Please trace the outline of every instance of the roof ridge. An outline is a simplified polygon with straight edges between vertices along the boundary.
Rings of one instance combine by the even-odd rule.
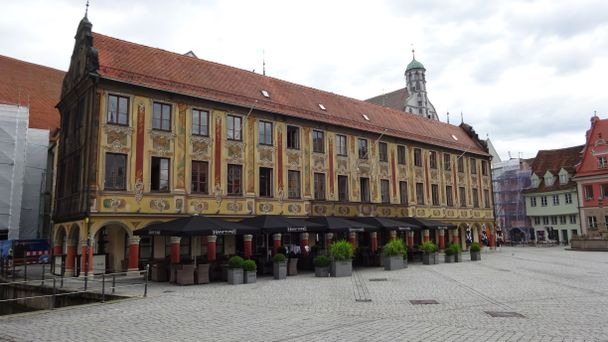
[[[62,70],[51,67],[36,63],[34,63],[22,60],[4,55],[0,55],[0,58],[8,59],[13,61],[16,62],[24,64],[28,64],[33,66],[45,68],[50,70],[60,72],[65,74],[67,72]]]

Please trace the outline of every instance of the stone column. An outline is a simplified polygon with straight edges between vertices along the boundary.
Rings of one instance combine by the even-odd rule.
[[[397,232],[395,230],[391,230],[390,232],[389,230],[389,237],[390,241],[391,241],[395,240],[397,236]]]
[[[62,245],[57,242],[55,242],[53,246],[53,256],[61,256],[62,254]]]
[[[81,254],[81,262],[80,269],[81,271],[79,276],[84,276],[86,272],[91,273],[93,269],[93,262],[92,257],[94,249],[92,245],[87,246],[87,240],[80,240]]]
[[[370,244],[371,252],[374,253],[378,250],[378,241],[377,232],[371,232],[370,235]]]
[[[356,248],[357,248],[357,232],[350,232],[349,235],[349,240],[353,247]]]
[[[77,248],[72,241],[68,241],[67,243],[67,247],[65,263],[65,276],[73,276],[74,274],[74,270],[76,254],[76,248]]]
[[[273,255],[276,255],[278,250],[281,246],[282,240],[281,241],[282,236],[281,233],[276,233],[272,235],[273,239]]]
[[[307,256],[308,254],[305,247],[308,246],[309,242],[309,233],[308,233],[305,232],[300,234],[300,245],[301,253],[303,256]]]
[[[440,229],[439,231],[439,235],[438,242],[439,248],[440,250],[444,250],[445,248],[445,231],[444,229]]]
[[[172,236],[171,238],[170,236],[170,256],[171,264],[179,264],[180,262],[180,247],[181,237]]]
[[[138,271],[139,269],[139,247],[140,237],[138,236],[133,236],[129,238],[129,244],[128,249],[129,253],[128,258],[128,271]]]
[[[215,235],[210,235],[208,236],[207,237],[207,258],[208,262],[211,262],[216,260],[216,246],[217,236]]]
[[[252,254],[252,243],[253,235],[249,234],[245,234],[244,236],[243,234],[243,252],[244,258],[248,259],[251,258]]]
[[[327,250],[329,250],[329,248],[332,242],[333,236],[335,234],[331,233],[327,233],[325,235],[325,239],[326,243],[325,245]]]
[[[408,231],[407,234],[407,245],[408,249],[412,250],[414,246],[414,231]]]
[[[430,240],[430,234],[428,229],[424,229],[423,232],[423,242],[426,242]]]

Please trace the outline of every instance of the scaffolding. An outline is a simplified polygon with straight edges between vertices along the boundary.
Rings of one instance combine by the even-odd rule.
[[[531,234],[531,225],[526,213],[525,203],[522,192],[530,186],[530,182],[531,170],[527,161],[519,158],[512,158],[512,159],[495,163],[492,164],[492,178],[494,194],[494,198],[495,214],[498,225],[503,231],[506,242],[528,242],[535,239]]]

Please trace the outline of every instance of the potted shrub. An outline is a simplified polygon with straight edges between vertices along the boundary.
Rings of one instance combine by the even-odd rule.
[[[331,244],[330,249],[330,253],[332,258],[331,265],[331,275],[334,277],[343,277],[352,275],[352,259],[354,255],[354,249],[351,243],[344,240],[340,240],[335,242]]]
[[[445,250],[445,263],[453,263],[455,260],[455,252],[454,245],[450,244]]]
[[[257,278],[256,272],[257,270],[257,266],[255,261],[250,259],[249,260],[245,260],[242,265],[244,270],[244,283],[249,284],[255,283]]]
[[[473,242],[470,247],[470,251],[471,261],[477,261],[481,260],[481,247],[479,243],[477,242]]]
[[[227,279],[229,284],[243,284],[243,265],[244,259],[238,256],[232,256],[228,261]]]
[[[329,268],[331,261],[329,258],[323,255],[317,255],[313,260],[313,261],[315,268],[315,276],[318,277],[328,277],[329,275]]]
[[[459,244],[453,244],[455,243],[451,244],[451,245],[454,250],[454,261],[457,262],[461,262],[463,261],[462,257],[461,248]]]
[[[284,253],[276,253],[274,257],[273,258],[273,273],[274,279],[286,279],[287,275],[287,259]]]
[[[397,239],[388,242],[383,248],[382,251],[384,259],[383,262],[385,270],[394,270],[404,268],[404,256],[407,256],[406,248],[402,240]]]
[[[423,264],[428,265],[434,264],[436,263],[435,256],[437,250],[437,246],[431,241],[426,241],[420,247],[423,252]]]

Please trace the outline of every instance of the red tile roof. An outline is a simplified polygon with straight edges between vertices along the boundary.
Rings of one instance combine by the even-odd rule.
[[[0,103],[9,104],[20,104],[25,106],[29,106],[29,128],[49,129],[52,132],[59,128],[60,118],[59,112],[55,107],[60,100],[62,84],[65,72],[51,68],[26,62],[8,57],[0,55]]]
[[[542,150],[538,151],[536,156],[533,160],[531,167],[532,173],[537,175],[541,179],[538,188],[531,188],[524,191],[526,193],[546,192],[572,188],[576,184],[570,179],[566,184],[560,184],[558,173],[562,168],[568,172],[571,177],[574,176],[576,167],[580,163],[582,156],[581,152],[583,151],[584,145],[580,145],[561,149],[547,150]],[[550,171],[556,179],[552,186],[546,186],[544,180],[544,176],[547,171]]]
[[[483,148],[460,127],[432,120],[358,100],[269,77],[252,72],[159,49],[148,47],[99,34],[93,32],[93,45],[99,52],[99,73],[101,77],[120,81],[135,85],[168,91],[235,105],[282,114],[294,117],[333,124],[407,139],[479,154],[487,155]],[[267,98],[260,93],[264,89],[271,95]],[[364,118],[363,114],[369,116],[370,122]],[[320,109],[319,104],[323,105],[327,110]]]

